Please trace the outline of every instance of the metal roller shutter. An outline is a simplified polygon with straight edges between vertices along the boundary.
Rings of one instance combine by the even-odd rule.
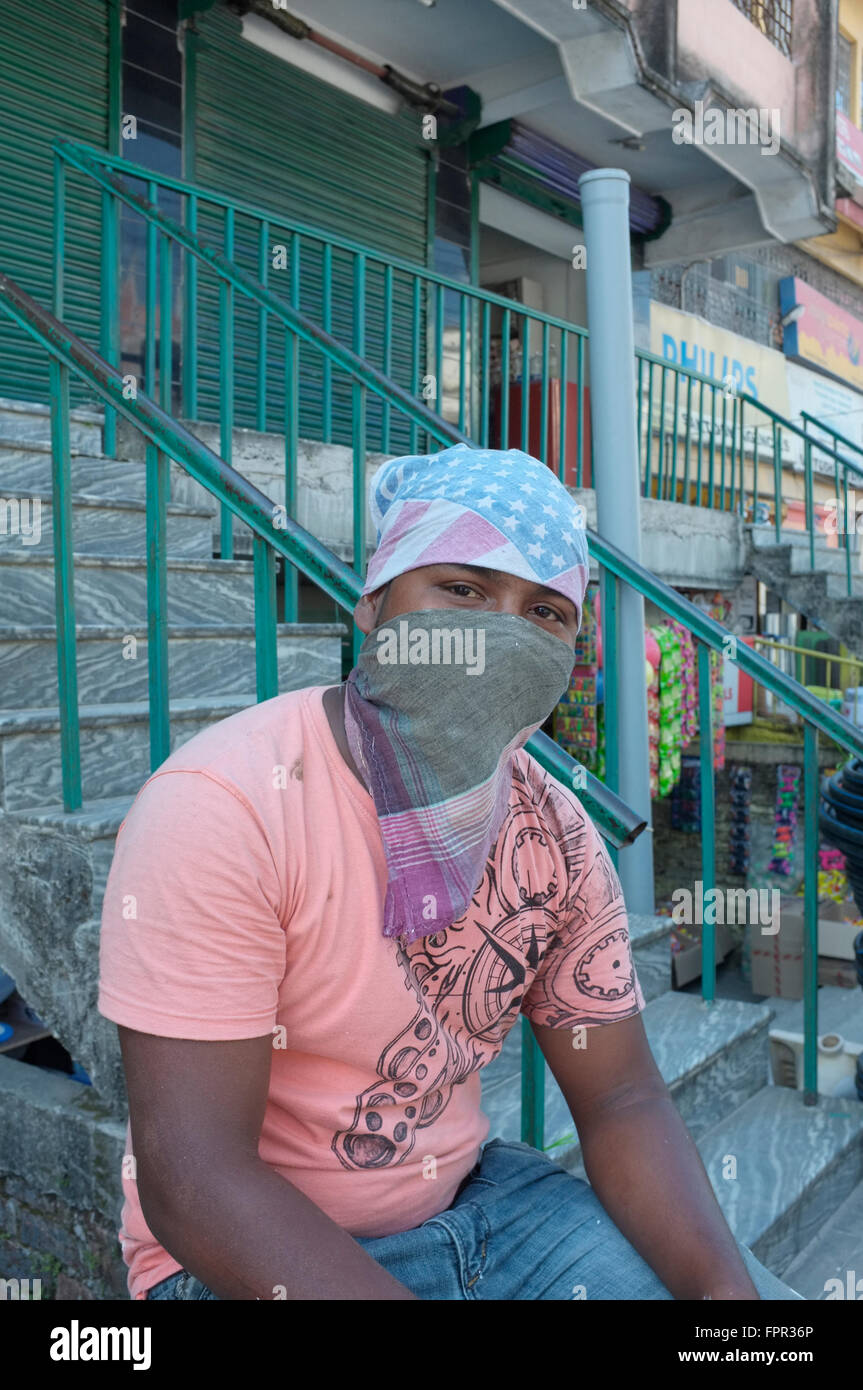
[[[404,112],[393,118],[243,41],[239,19],[221,8],[198,16],[196,71],[194,181],[271,211],[421,264],[426,263],[428,154],[422,147],[419,112]],[[218,417],[218,340],[217,297],[211,277],[201,274],[199,412],[204,419]],[[256,311],[238,297],[236,308],[236,423],[255,425],[255,378],[258,340]],[[394,325],[392,373],[401,384],[411,387],[411,292],[406,278],[394,279]],[[301,351],[300,434],[320,438],[321,375],[319,355],[306,348]],[[353,327],[353,294],[350,259],[337,253],[333,257],[333,333],[350,345]],[[367,286],[366,357],[383,367],[383,274],[370,266]],[[322,323],[321,244],[310,242],[302,247],[300,308]],[[273,328],[269,343],[267,428],[280,429],[283,417],[283,341]],[[236,218],[234,259],[257,274],[257,233],[250,219]],[[349,384],[336,378],[333,387],[333,439],[349,442],[351,405]],[[379,443],[380,413],[376,401],[369,399],[369,447]],[[270,284],[277,293],[289,296],[289,272],[270,269]],[[202,234],[221,245],[221,219],[201,218]],[[393,424],[392,451],[407,445],[407,434]],[[286,242],[274,224],[272,243]]]
[[[105,148],[108,122],[108,0],[75,0],[74,7],[38,6],[30,0],[0,0],[0,266],[45,307],[51,308],[52,278],[53,139],[59,135]],[[67,180],[67,213],[65,321],[91,345],[98,348],[100,207],[99,193],[76,175]],[[21,330],[0,314],[0,396],[44,402],[48,395],[48,356]],[[86,398],[72,386],[76,401]]]

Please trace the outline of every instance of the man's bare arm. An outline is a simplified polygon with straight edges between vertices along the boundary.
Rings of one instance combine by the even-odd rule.
[[[533,1026],[536,1039],[563,1093],[578,1129],[585,1169],[593,1189],[616,1226],[653,1269],[675,1299],[755,1299],[759,1298],[717,1201],[697,1149],[678,1112],[650,1051],[640,1014],[618,1022],[587,1028],[585,1049],[575,1049],[570,1030]]]
[[[281,1286],[289,1300],[411,1300],[416,1296],[379,1265],[349,1235],[294,1186],[258,1158],[258,1142],[266,1105],[272,1055],[272,1036],[224,1042],[177,1040],[119,1028],[129,1098],[132,1140],[142,1214],[154,1236],[170,1255],[225,1300],[273,1299]]]

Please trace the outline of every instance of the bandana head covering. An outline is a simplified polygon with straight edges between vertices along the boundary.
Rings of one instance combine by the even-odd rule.
[[[466,914],[506,815],[512,784],[512,758],[553,709],[568,684],[575,654],[565,641],[525,618],[487,611],[448,609],[398,615],[369,633],[346,684],[345,727],[350,751],[374,801],[387,860],[388,878],[382,934],[407,943],[448,928]],[[399,457],[383,464],[370,481],[370,506],[379,541],[362,592],[369,594],[405,572],[432,564],[469,564],[508,573],[556,591],[575,604],[579,625],[589,573],[584,514],[548,468],[519,450],[474,450],[461,443],[432,456]]]
[[[583,512],[548,467],[519,450],[474,450],[462,443],[430,456],[404,456],[383,463],[369,483],[371,515],[377,530],[378,548],[370,560],[363,593],[367,595],[408,570],[439,563],[469,564],[499,570],[553,589],[574,602],[580,627],[583,599],[590,573]]]

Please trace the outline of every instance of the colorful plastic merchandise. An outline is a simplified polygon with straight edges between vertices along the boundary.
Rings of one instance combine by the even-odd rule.
[[[681,763],[681,777],[671,794],[671,825],[673,829],[689,833],[701,833],[701,787],[699,758],[683,757]]]
[[[697,655],[695,642],[689,630],[675,620],[668,619],[666,625],[680,640],[681,667],[680,671],[681,689],[681,731],[682,743],[684,747],[698,734],[698,723]]]
[[[659,732],[658,797],[667,796],[680,777],[682,738],[682,700],[681,673],[682,663],[680,639],[667,623],[661,623],[651,629],[661,653],[659,673]]]
[[[658,796],[659,782],[659,748],[660,726],[659,685],[659,650],[656,646],[657,660],[655,666],[650,660],[646,661],[648,731],[649,753],[649,775],[650,795],[653,800]]]
[[[768,872],[789,876],[794,872],[796,832],[801,770],[797,765],[780,764],[777,769],[777,788],[773,850]]]
[[[735,875],[745,876],[748,872],[750,860],[750,811],[752,776],[751,768],[738,766],[733,768],[729,779],[730,811],[729,844],[729,872]]]
[[[592,771],[597,771],[597,747],[598,741],[597,710],[598,677],[597,654],[597,624],[595,606],[597,586],[593,585],[588,588],[583,607],[582,622],[575,648],[575,663],[567,692],[555,710],[554,733],[556,741],[568,752]]]
[[[723,671],[724,661],[721,653],[710,650],[714,767],[717,772],[725,767],[724,687]],[[731,611],[731,601],[719,592],[708,595],[701,591],[690,591],[689,596],[692,601],[718,623],[726,623]]]

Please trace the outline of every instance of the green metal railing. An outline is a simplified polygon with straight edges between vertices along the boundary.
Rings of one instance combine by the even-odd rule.
[[[161,364],[160,404],[140,390],[134,396],[124,389],[124,377],[5,277],[0,275],[0,306],[52,356],[52,428],[54,441],[55,540],[61,725],[63,729],[64,801],[70,809],[80,804],[68,421],[70,371],[86,382],[105,404],[107,415],[122,416],[143,433],[148,443],[148,620],[152,641],[150,679],[151,726],[161,730],[150,749],[155,767],[167,753],[168,707],[165,537],[166,456],[176,459],[220,503],[229,534],[235,516],[253,532],[258,698],[276,694],[275,556],[283,557],[350,612],[362,586],[354,570],[350,569],[169,414],[169,269],[177,246],[199,277],[206,271],[214,280],[224,325],[238,294],[251,302],[256,314],[277,325],[289,349],[284,359],[290,387],[286,401],[295,400],[298,376],[294,366],[301,347],[327,360],[329,376],[346,378],[354,411],[353,535],[357,565],[364,563],[365,462],[369,441],[364,427],[368,397],[386,406],[391,429],[407,425],[417,436],[442,444],[471,441],[456,424],[433,412],[413,394],[159,207],[129,190],[116,174],[77,149],[58,151],[58,172],[65,158],[147,222],[147,315],[145,358],[151,387],[154,382],[153,363]],[[710,651],[726,653],[729,634],[668,586],[589,531],[590,549],[599,566],[604,591],[603,636],[610,711],[617,695],[617,616],[619,583],[630,585],[694,634],[698,648],[702,764],[702,875],[705,893],[715,885],[712,707],[710,698]],[[822,734],[859,756],[863,756],[863,738],[859,730],[741,642],[733,653],[739,667],[793,708],[804,721],[806,936],[804,950],[805,1032],[805,1100],[814,1104],[817,1086],[817,735]],[[528,745],[542,765],[570,785],[576,775],[581,799],[613,844],[626,845],[643,825],[615,796],[619,778],[614,738],[608,738],[607,788],[585,773],[550,739],[538,736]],[[541,1147],[544,1115],[544,1060],[526,1023],[523,1034],[523,1136]],[[296,443],[299,435],[296,408],[286,410],[286,497],[296,495]],[[703,999],[715,998],[715,929],[709,923],[703,928]],[[227,359],[230,336],[223,340],[221,385],[231,391],[234,366]],[[65,177],[58,173],[56,225],[62,243]],[[62,307],[62,246],[58,250],[56,304]],[[364,261],[354,260],[355,290],[364,287]],[[232,417],[222,416],[224,441]]]
[[[229,463],[234,423],[285,433],[285,505],[290,515],[296,499],[296,455],[300,436],[391,454],[430,448],[436,437],[355,382],[337,378],[330,357],[310,359],[301,339],[284,331],[265,302],[241,304],[230,281],[206,284],[196,255],[183,245],[169,264],[157,249],[159,225],[130,194],[131,179],[151,210],[171,201],[185,229],[220,247],[227,260],[341,341],[393,381],[484,447],[516,446],[545,460],[569,486],[591,485],[587,329],[299,221],[69,141],[55,144],[55,221],[56,283],[61,286],[65,181],[69,170],[97,181],[103,193],[101,354],[115,367],[120,361],[119,285],[120,205],[140,213],[146,227],[144,385],[151,395],[172,355],[156,360],[155,325],[160,316],[170,317],[182,365],[179,402],[186,419],[220,421],[220,454]],[[777,542],[782,539],[783,512],[794,490],[789,471],[796,450],[803,473],[804,515],[812,567],[817,568],[815,539],[819,533],[812,451],[828,460],[835,474],[836,512],[844,516],[849,482],[863,478],[863,449],[804,412],[802,429],[727,377],[724,382],[637,348],[637,418],[643,495],[737,512],[758,522],[762,511],[772,516]],[[843,528],[847,591],[853,593],[853,532]],[[223,512],[222,556],[233,554],[228,514]],[[363,541],[363,510],[357,506],[354,563]],[[833,437],[832,447],[810,436],[809,423]],[[106,420],[106,452],[114,452],[113,416]],[[287,592],[286,617],[295,618],[296,589]],[[242,317],[244,353],[234,354]],[[62,318],[62,292],[54,313]]]
[[[852,574],[853,530],[840,522],[848,513],[848,485],[857,477],[863,487],[863,449],[811,415],[801,411],[801,427],[730,382],[723,382],[637,348],[637,419],[643,496],[733,511],[761,525],[761,508],[771,514],[777,545],[783,541],[783,512],[789,501],[788,470],[797,451],[803,474],[803,506],[811,569],[817,569],[816,536],[838,533],[845,555],[846,592],[854,593]],[[834,481],[835,496],[824,499],[820,529],[815,492],[815,458],[820,455],[826,461]],[[813,427],[829,435],[834,443],[824,442],[811,434]],[[860,456],[860,464],[847,457],[848,450]],[[840,521],[834,530],[830,510]]]
[[[119,203],[147,218],[131,191],[157,209],[168,199],[180,204],[182,227],[220,249],[233,264],[351,347],[390,379],[486,447],[517,446],[549,460],[564,481],[580,487],[587,476],[589,443],[585,406],[586,330],[562,319],[294,219],[153,171],[84,145],[55,141],[55,251],[62,261],[64,191],[70,171],[95,179],[103,191],[101,354],[115,367],[120,364],[118,247],[120,242]],[[262,304],[244,317],[248,359],[242,384],[229,358],[237,307],[227,289],[205,291],[198,265],[185,247],[174,267],[173,303],[183,307],[175,333],[182,361],[180,396],[183,416],[194,421],[219,417],[224,457],[230,420],[262,430],[288,428],[294,442],[301,422],[308,437],[350,444],[364,430],[368,447],[383,453],[416,451],[430,441],[416,421],[399,421],[388,400],[365,401],[336,381],[329,360],[315,364],[283,350],[283,335],[272,335],[268,309]],[[144,267],[148,324],[157,320],[157,253],[151,232]],[[157,361],[149,327],[141,356],[147,369]],[[296,384],[303,378],[311,404],[296,401]],[[363,405],[374,408],[374,419],[363,419]],[[106,451],[114,440],[108,430]]]

